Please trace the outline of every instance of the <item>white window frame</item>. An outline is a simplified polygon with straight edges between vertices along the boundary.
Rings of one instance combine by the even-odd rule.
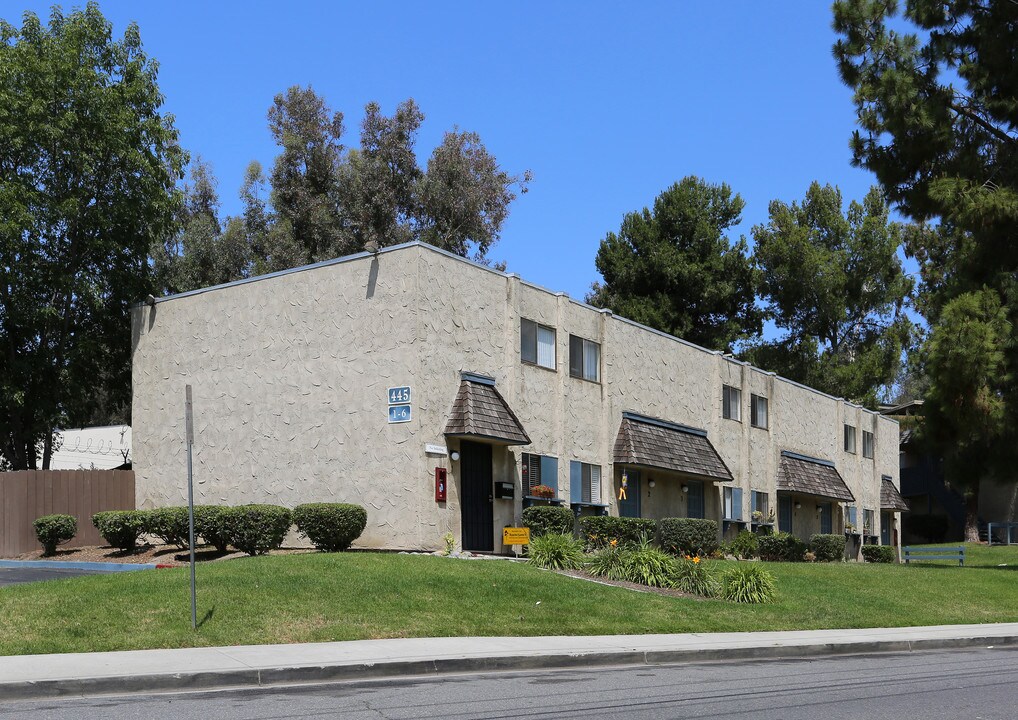
[[[769,402],[767,397],[754,394],[751,394],[751,426],[756,428],[765,429],[769,429]],[[763,412],[762,423],[760,410],[762,406]]]
[[[862,454],[864,458],[872,459],[874,457],[875,443],[874,433],[869,431],[863,430],[862,435]]]
[[[741,389],[725,384],[724,383],[722,397],[722,418],[742,422],[741,409]]]
[[[555,371],[557,366],[557,332],[555,328],[521,317],[521,363],[536,366]],[[532,348],[525,348],[523,339],[525,324],[533,325],[534,344]],[[544,332],[545,348],[549,347],[547,341],[550,333],[551,358],[542,357],[542,334]],[[528,359],[526,354],[528,350],[532,350],[533,360]]]
[[[851,454],[857,454],[856,427],[845,423],[843,432],[844,442],[844,451]]]

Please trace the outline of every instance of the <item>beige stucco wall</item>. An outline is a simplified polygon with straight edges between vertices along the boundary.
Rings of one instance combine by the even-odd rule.
[[[369,526],[359,544],[382,547],[441,547],[445,531],[460,537],[458,462],[423,452],[426,442],[458,449],[459,443],[442,435],[463,371],[490,375],[532,439],[531,446],[494,449],[494,479],[515,482],[517,500],[494,500],[495,550],[501,549],[501,527],[521,520],[520,456],[525,451],[559,458],[558,495],[569,501],[569,461],[576,460],[602,466],[602,500],[617,515],[617,476],[611,453],[624,410],[704,429],[744,492],[743,518],[750,518],[750,489],[768,492],[776,513],[776,475],[782,449],[833,461],[862,507],[878,510],[880,475],[898,477],[897,424],[875,414],[529,284],[423,246],[412,246],[162,302],[135,310],[134,408],[135,464],[141,506],[176,504],[183,500],[183,384],[194,384],[196,415],[196,477],[200,501],[217,503],[339,501],[361,502],[369,511]],[[520,318],[556,328],[556,371],[528,365],[520,361]],[[684,516],[680,475],[652,472],[657,485],[643,501],[644,517]],[[569,333],[601,343],[601,383],[569,377]],[[413,422],[397,425],[386,423],[386,387],[408,384],[413,386]],[[722,384],[742,389],[742,422],[721,418]],[[769,397],[769,429],[750,428],[750,393]],[[438,505],[433,498],[434,467],[449,469],[449,501]],[[722,485],[705,483],[707,517],[720,518]],[[842,422],[857,426],[859,454],[852,457],[842,449]],[[860,457],[863,428],[876,431],[875,459]],[[840,507],[833,517],[839,531]]]

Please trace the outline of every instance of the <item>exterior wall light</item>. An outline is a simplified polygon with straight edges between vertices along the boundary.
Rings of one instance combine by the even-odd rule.
[[[450,456],[451,460],[454,461],[458,461],[460,458],[460,453],[457,451],[453,451]]]
[[[794,504],[795,509],[800,509],[801,507],[801,503],[797,501]]]
[[[683,484],[681,487],[682,492],[684,493],[688,493],[689,490],[688,485]]]
[[[652,479],[648,481],[648,487],[653,488],[656,486],[656,482]]]

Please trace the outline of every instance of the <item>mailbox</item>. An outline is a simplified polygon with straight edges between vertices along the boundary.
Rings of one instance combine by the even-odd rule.
[[[435,469],[435,502],[446,502],[447,498],[447,468],[437,467]]]
[[[514,484],[511,482],[498,481],[494,483],[494,497],[500,499],[511,499],[515,497]]]

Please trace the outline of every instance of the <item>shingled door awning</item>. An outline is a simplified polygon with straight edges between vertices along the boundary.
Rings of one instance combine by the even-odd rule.
[[[882,476],[880,499],[880,506],[882,510],[903,511],[910,511],[909,507],[895,486],[891,477],[887,476]]]
[[[445,435],[468,437],[506,445],[528,445],[531,441],[518,419],[495,387],[495,380],[487,376],[470,373],[462,373],[461,384],[454,402],[445,430]]]
[[[721,482],[733,481],[733,477],[728,468],[708,439],[705,431],[680,425],[630,412],[625,412],[614,446],[614,463],[651,467],[673,471]]]
[[[777,480],[777,490],[847,502],[856,500],[832,462],[782,450]]]

